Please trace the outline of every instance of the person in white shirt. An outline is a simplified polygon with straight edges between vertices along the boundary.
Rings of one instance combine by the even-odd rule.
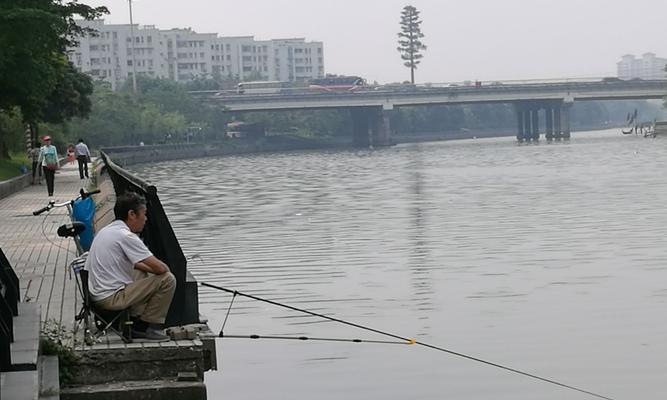
[[[137,234],[143,230],[146,220],[146,200],[134,192],[127,192],[117,198],[114,210],[116,220],[96,233],[84,268],[89,271],[89,291],[95,306],[107,310],[117,311],[129,308],[134,323],[132,330],[133,337],[159,341],[170,340],[161,331],[176,288],[176,280],[166,264],[154,256],[142,241]]]
[[[90,152],[88,146],[84,143],[83,139],[80,138],[75,146],[75,156],[78,162],[79,173],[80,175],[80,179],[84,179],[84,171],[85,173],[85,177],[89,179],[88,168],[87,164],[90,158]]]

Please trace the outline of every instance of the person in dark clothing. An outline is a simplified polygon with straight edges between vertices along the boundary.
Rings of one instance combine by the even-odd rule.
[[[35,184],[37,178],[38,178],[37,183],[41,184],[42,174],[42,168],[39,163],[39,159],[40,149],[37,143],[35,141],[32,148],[29,152],[29,157],[32,162],[32,177],[31,184]]]

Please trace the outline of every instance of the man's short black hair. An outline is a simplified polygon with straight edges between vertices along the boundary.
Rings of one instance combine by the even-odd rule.
[[[81,138],[79,138],[78,141],[78,143],[82,143],[85,141]]]
[[[146,201],[143,197],[138,194],[134,192],[127,192],[117,197],[114,209],[115,220],[121,220],[126,221],[130,210],[137,212],[139,212],[139,210],[142,206],[146,206]]]

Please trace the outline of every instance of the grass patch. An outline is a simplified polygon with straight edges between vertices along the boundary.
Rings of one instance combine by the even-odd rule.
[[[11,158],[9,159],[0,159],[0,181],[2,181],[21,175],[21,166],[24,165],[29,169],[31,168],[26,155],[10,154]]]
[[[47,320],[44,325],[41,332],[40,339],[42,354],[58,356],[59,362],[59,379],[61,386],[65,386],[74,382],[77,366],[79,363],[79,358],[74,352],[73,347],[76,343],[72,332],[54,320]]]

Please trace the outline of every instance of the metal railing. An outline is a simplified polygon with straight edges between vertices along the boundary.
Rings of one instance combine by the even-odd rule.
[[[17,277],[3,251],[0,248],[0,371],[7,371],[11,370],[11,358],[10,343],[14,341],[13,332],[13,317],[18,316],[19,286],[19,282]]]

